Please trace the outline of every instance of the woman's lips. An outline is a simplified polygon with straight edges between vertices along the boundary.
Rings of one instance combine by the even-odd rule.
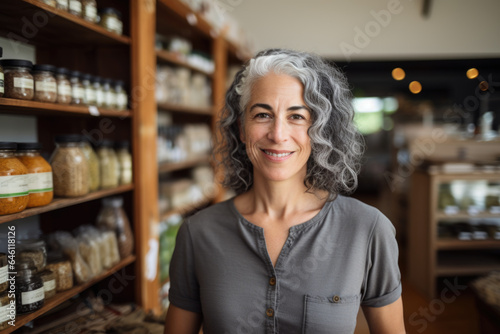
[[[286,160],[291,157],[294,152],[293,151],[273,150],[261,149],[261,150],[266,158],[272,161],[282,161]]]

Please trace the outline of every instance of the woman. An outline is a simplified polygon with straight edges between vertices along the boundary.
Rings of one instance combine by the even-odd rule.
[[[171,287],[169,295],[171,304],[167,314],[165,334],[198,333],[202,323],[205,334],[244,333],[351,333],[355,330],[357,312],[361,304],[372,333],[404,333],[400,275],[397,263],[398,252],[393,225],[379,211],[356,200],[340,195],[354,191],[357,184],[357,173],[363,146],[354,125],[348,85],[341,72],[314,55],[286,50],[273,49],[261,52],[240,71],[228,91],[219,126],[223,138],[216,150],[225,173],[225,185],[235,190],[236,197],[208,208],[189,218],[180,228],[170,270]]]

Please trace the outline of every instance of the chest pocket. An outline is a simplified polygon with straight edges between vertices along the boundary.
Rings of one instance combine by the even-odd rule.
[[[306,295],[304,303],[303,327],[302,334],[351,334],[355,331],[357,314],[360,306],[360,296],[338,296],[326,297]]]

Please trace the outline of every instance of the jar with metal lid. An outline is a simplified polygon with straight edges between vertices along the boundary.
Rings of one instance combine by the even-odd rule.
[[[43,0],[44,3],[49,5],[53,7],[57,7],[57,1],[55,0]]]
[[[69,70],[65,68],[58,68],[56,71],[57,93],[57,103],[63,104],[67,104],[71,103],[72,97],[72,90],[71,83],[68,77]]]
[[[83,8],[82,10],[84,19],[93,23],[97,23],[97,4],[96,0],[82,0],[82,4]]]
[[[102,83],[102,87],[104,95],[104,108],[111,109],[116,109],[116,94],[113,86],[112,85],[112,80],[110,79],[104,79]]]
[[[56,8],[63,10],[65,10],[67,11],[69,7],[69,3],[68,0],[57,0],[57,3]]]
[[[81,77],[81,82],[84,90],[83,103],[87,105],[96,105],[96,95],[95,90],[91,82],[92,76],[93,75],[87,74],[83,74]]]
[[[54,75],[55,67],[51,65],[34,65],[32,72],[34,80],[35,85],[35,89],[34,100],[42,102],[55,102],[57,99],[57,84],[56,79]]]
[[[89,168],[87,160],[81,146],[81,135],[59,135],[55,137],[56,144],[56,148],[52,155],[50,161],[53,171],[54,195],[64,197],[74,197],[86,195],[89,190]]]
[[[123,23],[121,19],[121,12],[113,8],[104,8],[99,11],[99,24],[107,30],[115,33],[121,35],[123,31]]]
[[[101,185],[101,189],[112,188],[118,186],[119,182],[119,173],[120,169],[118,160],[115,152],[112,147],[113,147],[113,143],[109,140],[103,140],[100,145],[97,149],[97,154],[99,158],[100,165]]]
[[[56,277],[55,273],[50,270],[44,270],[39,274],[43,281],[44,287],[44,291],[45,299],[47,299],[53,297],[56,293]]]
[[[19,212],[25,209],[29,200],[29,187],[26,179],[26,175],[28,172],[27,168],[15,157],[14,153],[17,147],[17,144],[13,142],[0,142],[0,184],[3,184],[0,188],[0,215],[10,214]]]
[[[82,149],[88,162],[89,166],[89,190],[90,192],[98,190],[100,186],[100,168],[99,159],[96,153],[90,144],[88,138],[82,136]]]
[[[68,12],[79,17],[82,17],[82,1],[80,0],[69,0],[69,3]]]
[[[80,80],[81,73],[77,71],[73,71],[71,72],[70,73],[70,80],[72,91],[72,97],[71,104],[80,105],[84,104],[84,89],[82,84]]]
[[[16,310],[17,314],[21,314],[30,313],[39,309],[44,305],[45,296],[44,295],[43,281],[37,273],[37,271],[32,261],[26,260],[28,261],[17,261],[15,269],[17,274],[15,279],[16,287],[15,293],[16,305]]]
[[[46,245],[44,240],[38,239],[16,239],[16,259],[21,261],[28,260],[32,261],[37,271],[39,272],[44,270],[46,265],[47,257]]]
[[[15,302],[14,295],[9,293],[8,290],[4,292],[0,293],[0,331],[6,329],[10,327],[9,322],[15,319]]]
[[[51,251],[48,256],[48,263],[46,269],[51,271],[55,274],[56,284],[56,292],[64,291],[73,288],[73,272],[71,262],[61,254],[63,253]]]
[[[120,80],[116,80],[114,86],[116,97],[116,108],[119,110],[126,110],[128,106],[128,97],[126,92],[124,88],[124,82]]]
[[[0,61],[0,96],[1,98],[4,94],[4,70]],[[0,58],[2,58],[3,54],[3,49],[4,48],[0,47]]]
[[[132,184],[132,157],[129,151],[130,147],[129,141],[121,141],[116,144],[116,153],[118,160],[120,168],[119,179],[119,185]]]
[[[27,100],[32,100],[34,96],[34,82],[33,77],[30,72],[33,66],[32,62],[27,60],[7,59],[3,59],[0,63],[4,70],[4,97]]]
[[[99,107],[104,107],[105,101],[104,93],[102,87],[102,78],[101,78],[97,76],[93,77],[92,82],[93,87],[96,94],[96,106]]]
[[[7,283],[8,277],[8,266],[7,255],[4,253],[0,253],[0,293],[6,290],[7,290],[8,282]]]
[[[15,155],[25,166],[28,170],[27,179],[29,190],[29,195],[28,208],[42,206],[49,204],[53,198],[53,185],[52,168],[48,162],[41,156],[40,151],[42,147],[40,143],[18,143]]]

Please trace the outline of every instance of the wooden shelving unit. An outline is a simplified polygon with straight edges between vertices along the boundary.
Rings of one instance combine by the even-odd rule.
[[[213,107],[208,107],[204,108],[200,107],[195,107],[179,105],[167,103],[161,103],[159,104],[158,105],[158,110],[162,111],[166,111],[178,113],[195,114],[201,115],[212,116],[213,114]]]
[[[163,173],[172,172],[185,169],[191,168],[199,165],[208,163],[209,161],[209,157],[207,156],[203,156],[201,157],[180,162],[168,162],[160,163],[159,168],[159,173]]]
[[[179,66],[190,69],[191,70],[203,74],[208,77],[212,77],[213,73],[214,72],[208,72],[202,69],[192,65],[188,63],[185,59],[178,55],[172,52],[169,52],[161,50],[156,50],[157,58],[159,63],[163,63],[163,62]]]
[[[175,214],[178,214],[183,215],[196,209],[197,208],[204,206],[212,202],[215,199],[212,197],[210,198],[206,198],[200,201],[194,203],[190,205],[166,211],[166,212],[160,214],[160,221],[162,221]]]
[[[476,181],[500,183],[500,173],[478,172],[463,174],[430,173],[421,170],[414,173],[411,180],[408,236],[407,265],[408,276],[412,284],[430,299],[436,297],[437,293],[438,279],[447,276],[473,276],[486,274],[493,270],[500,270],[500,260],[498,256],[500,249],[500,241],[490,237],[484,240],[462,240],[450,237],[439,237],[438,232],[438,224],[442,222],[451,223],[484,220],[491,220],[500,221],[500,214],[491,213],[485,210],[470,215],[466,210],[460,210],[456,213],[448,214],[438,208],[440,185],[458,181],[476,182]]]

